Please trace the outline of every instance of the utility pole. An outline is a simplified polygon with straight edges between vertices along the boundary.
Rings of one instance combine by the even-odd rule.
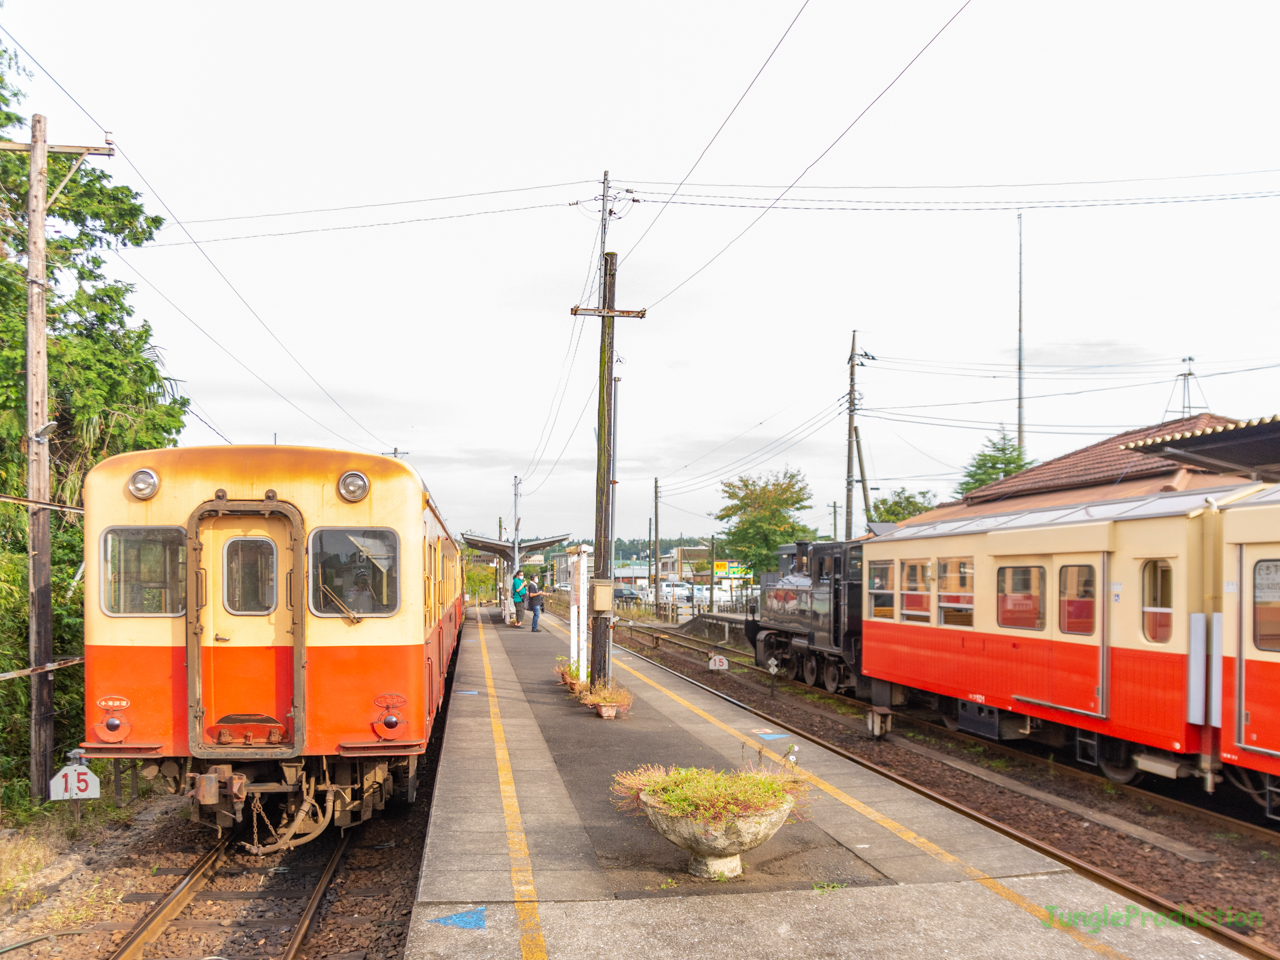
[[[1018,375],[1017,432],[1017,441],[1020,452],[1025,456],[1024,433],[1024,405],[1023,394],[1024,386],[1023,335],[1023,259],[1022,214],[1020,210],[1017,216],[1018,222],[1018,337],[1017,366]]]
[[[27,314],[26,319],[27,499],[51,503],[50,437],[57,424],[49,421],[47,367],[46,300],[46,218],[50,207],[88,155],[114,156],[110,140],[104,147],[48,145],[46,116],[35,113],[31,119],[31,143],[0,142],[0,151],[30,153],[29,191],[27,201]],[[29,559],[29,657],[32,668],[53,662],[50,509],[29,505],[28,551]],[[30,764],[30,797],[37,802],[47,799],[53,771],[54,733],[53,674],[46,672],[31,675]],[[52,195],[48,196],[48,158],[50,154],[74,156],[78,158]]]
[[[655,564],[654,584],[655,590],[654,596],[655,600],[655,616],[657,616],[658,605],[660,601],[661,559],[659,521],[659,481],[655,476],[654,485],[654,500],[653,533]]]
[[[834,501],[830,504],[833,514],[833,541],[839,541],[838,522],[838,501]],[[852,539],[850,535],[847,539]]]
[[[710,572],[708,602],[708,612],[714,615],[716,611],[714,590],[715,584],[715,566],[716,562],[715,539],[714,534],[711,538],[710,555]]]
[[[618,386],[621,381],[621,377],[612,377],[613,394],[612,431],[610,455],[610,476],[611,496],[610,529],[611,533],[610,552],[612,566],[616,571],[617,565],[616,542],[616,509],[617,503],[616,488],[617,484],[616,473],[617,451],[618,403]]]
[[[851,352],[849,359],[848,435],[847,448],[846,493],[846,509],[845,540],[853,540],[852,526],[854,486],[855,410],[856,406],[855,375],[857,362],[856,339],[856,330],[853,330]],[[833,530],[833,540],[835,535]]]
[[[614,362],[614,323],[616,316],[644,318],[646,310],[631,311],[617,310],[615,306],[617,255],[607,251],[607,226],[612,213],[608,171],[604,171],[601,222],[601,288],[599,308],[573,307],[570,315],[594,315],[602,317],[598,391],[596,513],[595,522],[595,580],[608,582],[603,587],[611,593],[613,539],[612,520],[613,516]],[[610,612],[594,615],[592,625],[591,674],[593,680],[604,680],[611,676],[610,636],[613,619]],[[595,607],[593,586],[591,607]]]
[[[653,566],[654,558],[652,549],[653,529],[653,518],[649,519],[649,537],[650,549],[648,550],[649,556],[649,574],[648,581],[651,591],[654,587],[656,583],[653,572]]]
[[[864,503],[865,515],[868,528],[872,520],[871,504],[869,494],[869,485],[867,480],[859,429],[855,425],[854,432]]]

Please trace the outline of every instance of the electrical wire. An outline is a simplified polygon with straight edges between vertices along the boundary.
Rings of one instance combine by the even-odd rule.
[[[1225,178],[1280,173],[1280,168],[1257,170],[1151,177],[1119,178],[1073,181],[975,184],[955,184],[813,185],[809,186],[799,185],[792,189],[811,190],[928,190],[1015,189],[1037,187],[1087,186],[1148,182],[1161,182],[1192,179]],[[776,190],[783,189],[785,185],[775,184],[741,184],[693,183],[686,185],[703,188]],[[653,186],[672,186],[674,182],[660,181],[624,180],[620,183]]]
[[[741,438],[755,429],[794,406],[798,400],[791,403],[753,425],[743,432],[708,451],[676,470],[662,478],[659,482],[667,480],[708,456]]]
[[[196,246],[208,262],[249,311],[276,341],[284,351],[330,400],[360,428],[384,446],[388,444],[365,427],[353,416],[333,397],[292,353],[261,318],[244,297],[203,249],[182,223],[173,213],[171,209],[129,157],[118,141],[113,141],[114,148],[129,165],[160,204],[169,214],[172,221],[177,224]],[[71,100],[81,112],[105,134],[106,130],[88,110],[38,61],[25,48],[6,28],[0,26],[6,36],[26,54],[37,67]],[[301,412],[303,411],[277,391],[273,386],[269,388],[279,396],[288,402]],[[122,261],[142,277],[135,268],[121,257]],[[176,305],[167,297],[161,294],[164,299],[177,309]],[[146,283],[159,293],[161,292],[152,284],[143,278]],[[342,436],[326,426],[325,429],[337,436]],[[254,375],[265,384],[271,386],[255,373]],[[318,424],[317,420],[309,414],[304,414]],[[354,442],[342,438],[348,445]],[[357,444],[353,444],[364,449],[369,449]],[[197,325],[198,329],[204,330]]]
[[[185,221],[188,225],[284,217],[367,209],[438,202],[558,188],[577,186],[594,183],[588,180],[580,180],[560,183],[531,186],[407,200],[401,200],[269,213],[251,214],[200,219],[190,219]]]
[[[688,179],[694,172],[718,137],[752,89],[808,5],[809,0],[805,0],[759,69],[699,155],[680,183],[672,193],[672,198],[683,187]],[[665,211],[670,199],[669,197],[641,235],[624,257],[619,265],[625,262],[644,240]]]
[[[962,5],[890,82],[812,162],[802,170],[789,187],[782,191],[769,207],[764,210],[707,262],[674,288],[654,302],[651,306],[655,306],[671,296],[709,267],[765,216],[773,206],[781,202],[794,186],[842,140],[849,132],[893,87],[940,36],[970,4],[973,0],[965,0]]]
[[[147,249],[194,245],[199,249],[202,244],[336,232],[451,220],[499,214],[571,206],[569,202],[552,203],[464,213],[361,224],[319,227],[197,240],[184,230],[190,240],[151,244]]]
[[[318,426],[337,437],[348,445],[370,452],[374,451],[343,436],[304,410],[282,393],[215,338],[127,260],[117,251],[112,251],[115,256],[179,314],[229,357],[264,386],[298,412]]]
[[[546,475],[534,490],[522,495],[526,497],[531,497],[541,489],[554,473],[570,442],[576,434],[577,429],[598,388],[598,384],[594,383],[592,389],[588,395],[578,418],[565,442],[560,453]]]
[[[211,422],[213,418],[206,419],[207,413],[205,417],[195,409],[189,409],[189,412],[214,433],[228,444],[234,445],[232,441],[216,426]],[[193,407],[197,406],[194,400],[188,396],[191,400]]]

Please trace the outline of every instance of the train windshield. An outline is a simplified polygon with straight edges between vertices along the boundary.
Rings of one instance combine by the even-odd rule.
[[[310,595],[312,612],[317,615],[338,617],[389,616],[397,611],[399,604],[399,547],[397,535],[392,530],[357,528],[321,528],[312,533],[310,549],[311,576]]]
[[[119,527],[106,530],[103,540],[103,606],[108,614],[124,616],[181,616],[185,611],[186,577],[185,529],[180,527]]]

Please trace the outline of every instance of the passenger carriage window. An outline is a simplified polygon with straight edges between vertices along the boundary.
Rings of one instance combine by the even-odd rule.
[[[931,603],[929,577],[929,562],[924,560],[902,561],[901,612],[901,619],[905,622],[931,623]]]
[[[938,597],[939,621],[941,625],[973,626],[974,594],[974,563],[972,557],[958,558],[939,558],[938,565]]]
[[[351,528],[322,528],[312,532],[309,551],[311,568],[310,601],[312,612],[319,616],[341,617],[350,614],[361,616],[391,616],[399,606],[398,539],[394,531],[383,529]]]
[[[872,616],[876,618],[894,619],[894,561],[870,561],[869,566],[869,600],[872,611]]]
[[[185,614],[186,570],[185,528],[179,527],[157,527],[112,527],[103,534],[103,578],[102,601],[105,613],[122,616],[179,616]]]
[[[1095,569],[1092,565],[1068,565],[1060,568],[1059,583],[1059,632],[1092,636],[1095,626],[1095,600],[1096,596]]]
[[[1280,651],[1280,560],[1263,560],[1255,564],[1253,607],[1254,639],[1256,647],[1263,650]]]
[[[1000,567],[997,572],[997,624],[1002,627],[1020,629],[1043,630],[1045,626],[1045,568],[1040,566]]]
[[[237,615],[264,615],[274,610],[276,605],[276,552],[274,542],[267,538],[238,537],[230,540],[225,544],[224,557],[223,600],[226,610]]]
[[[1147,640],[1155,642],[1166,642],[1171,638],[1173,613],[1172,604],[1172,566],[1165,560],[1152,560],[1145,563],[1143,569],[1143,629]]]

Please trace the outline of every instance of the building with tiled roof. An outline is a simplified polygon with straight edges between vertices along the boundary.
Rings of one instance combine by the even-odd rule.
[[[1080,449],[971,491],[957,501],[945,504],[904,522],[914,523],[1067,504],[1136,497],[1164,491],[1219,487],[1231,481],[1220,472],[1140,452],[1142,441],[1236,426],[1240,421],[1207,413],[1126,432]],[[1248,476],[1240,475],[1240,482],[1247,482]]]

